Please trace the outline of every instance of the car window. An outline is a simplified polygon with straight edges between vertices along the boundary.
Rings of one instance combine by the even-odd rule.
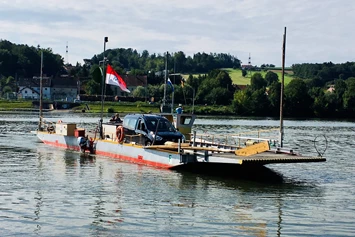
[[[135,129],[136,121],[137,123],[137,118],[128,117],[126,118],[125,116],[124,120],[124,124],[123,122],[124,127],[128,128],[129,129],[133,130]]]
[[[144,120],[140,119],[139,118],[137,129],[140,130],[145,131],[146,129],[145,130],[145,125]]]
[[[146,118],[146,123],[147,128],[151,131],[165,132],[176,132],[176,131],[173,125],[172,125],[170,121],[169,121],[165,118],[157,118],[154,117],[150,118]],[[158,130],[157,128],[158,125]]]

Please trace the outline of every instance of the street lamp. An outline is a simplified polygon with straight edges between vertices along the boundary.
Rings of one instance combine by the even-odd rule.
[[[101,116],[99,124],[99,133],[102,140],[103,138],[103,130],[102,126],[103,120],[103,116],[104,98],[104,94],[105,76],[105,66],[106,58],[105,56],[106,44],[108,41],[108,37],[104,37],[104,45],[103,58],[103,62],[102,79],[102,87],[101,104]]]

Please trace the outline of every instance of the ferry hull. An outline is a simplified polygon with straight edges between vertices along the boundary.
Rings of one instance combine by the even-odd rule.
[[[156,167],[169,169],[193,163],[200,166],[205,163],[230,165],[232,167],[235,165],[246,167],[247,166],[257,166],[278,163],[294,163],[317,162],[323,162],[327,160],[322,157],[306,157],[292,152],[272,150],[266,150],[253,155],[243,156],[236,155],[233,150],[223,150],[216,148],[199,146],[182,146],[180,150],[177,146],[158,145],[143,147],[145,146],[126,143],[120,143],[110,140],[95,140],[93,149],[95,154],[127,161]],[[38,138],[44,143],[51,146],[80,151],[77,137],[45,132],[37,132]]]
[[[171,168],[182,164],[182,159],[194,159],[194,157],[189,154],[187,158],[177,152],[146,149],[143,146],[130,144],[120,144],[114,141],[108,140],[98,140],[94,142],[94,146],[95,154],[127,161],[130,162],[152,166],[162,168]],[[63,148],[77,151],[81,151],[80,150],[77,137],[73,136],[68,136],[55,134],[51,134],[44,132],[38,132],[37,137],[44,143],[51,146]]]

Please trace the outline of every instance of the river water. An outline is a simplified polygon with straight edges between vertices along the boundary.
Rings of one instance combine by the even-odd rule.
[[[285,145],[305,154],[316,155],[313,142],[316,136],[320,149],[325,146],[324,135],[326,135],[328,148],[325,154],[328,162],[322,163],[294,164],[282,164],[266,165],[270,170],[283,176],[283,182],[279,183],[253,181],[158,169],[124,162],[99,156],[86,157],[78,153],[50,147],[38,142],[37,138],[29,131],[37,129],[38,113],[10,113],[0,112],[0,236],[355,236],[355,169],[354,160],[355,123],[350,121],[285,120]],[[268,129],[279,125],[278,120],[266,119],[251,119],[227,117],[204,117],[196,120],[194,127],[198,132],[229,133],[260,129]],[[48,113],[44,116],[50,121],[62,120],[66,122],[75,122],[86,128],[95,127],[98,118],[88,114]]]

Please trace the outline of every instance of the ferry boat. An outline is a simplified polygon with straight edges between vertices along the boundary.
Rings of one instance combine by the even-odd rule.
[[[327,160],[319,154],[313,157],[306,157],[299,154],[290,149],[283,148],[283,128],[281,115],[280,138],[278,139],[268,137],[264,138],[260,136],[260,131],[257,131],[257,136],[244,136],[240,134],[229,135],[224,141],[216,136],[199,135],[191,130],[196,117],[194,114],[178,114],[166,113],[154,115],[148,114],[126,115],[122,123],[103,123],[102,114],[97,130],[89,132],[73,123],[64,123],[60,121],[53,125],[46,124],[42,118],[42,89],[40,96],[40,118],[38,130],[35,132],[40,140],[47,145],[96,154],[141,164],[170,169],[191,164],[208,164],[253,165],[257,166],[274,163],[323,162]],[[84,138],[88,138],[87,145],[82,142]],[[105,68],[105,56],[102,67]],[[165,87],[168,82],[165,75]],[[102,71],[103,83],[105,75]],[[163,101],[165,102],[165,88]],[[166,128],[159,128],[163,124]],[[105,36],[105,43],[108,41]]]
[[[115,158],[131,162],[162,168],[174,168],[188,164],[209,163],[248,165],[262,165],[275,163],[323,162],[327,160],[322,156],[307,157],[288,149],[279,147],[277,138],[268,136],[272,130],[263,130],[256,131],[256,136],[245,136],[245,134],[216,135],[202,134],[197,134],[191,130],[196,116],[193,114],[178,114],[175,119],[172,114],[135,114],[134,116],[128,115],[123,119],[123,123],[102,123],[102,139],[97,129],[95,132],[89,132],[73,123],[65,123],[58,121],[53,128],[50,126],[42,131],[37,131],[37,135],[40,140],[47,145]],[[177,132],[182,134],[181,139],[164,137],[161,135],[166,130],[160,130],[159,125],[160,121],[169,122],[170,127],[170,131]],[[154,120],[157,127],[150,128],[150,131],[145,128],[140,127],[142,122],[145,117]],[[80,145],[80,138],[89,137],[88,144],[84,149]],[[155,141],[149,140],[149,135],[155,137]],[[261,137],[263,133],[269,137],[266,138]],[[130,117],[137,118],[132,120]]]

